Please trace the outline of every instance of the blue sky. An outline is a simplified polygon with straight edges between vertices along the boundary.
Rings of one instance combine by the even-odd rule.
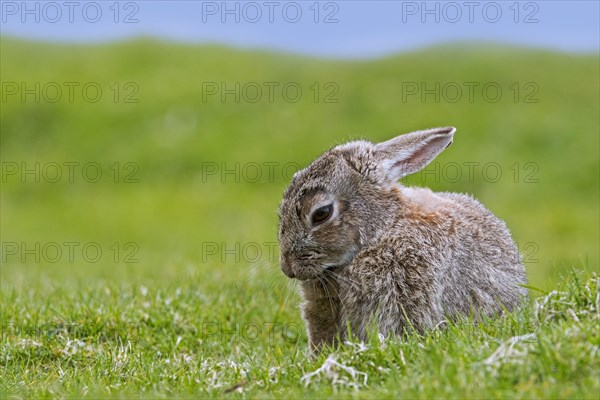
[[[118,40],[138,36],[150,36],[178,41],[221,43],[241,47],[257,47],[320,56],[352,58],[375,57],[430,45],[462,40],[488,40],[574,52],[598,52],[600,47],[600,14],[599,1],[373,1],[195,1],[9,1],[1,0],[2,34],[29,38],[73,42],[92,42]]]

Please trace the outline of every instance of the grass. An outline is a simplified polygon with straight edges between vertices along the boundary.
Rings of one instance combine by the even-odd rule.
[[[91,46],[38,43],[3,37],[0,42],[1,97],[0,119],[2,172],[1,211],[1,397],[329,397],[390,398],[403,397],[594,397],[598,392],[598,320],[599,224],[599,68],[597,55],[572,55],[500,46],[443,46],[371,61],[320,60],[281,54],[140,40]],[[276,208],[292,173],[334,144],[358,138],[380,141],[405,131],[441,125],[457,125],[456,141],[425,172],[408,177],[405,183],[472,194],[507,222],[521,250],[533,290],[531,303],[515,313],[474,327],[466,320],[421,337],[353,344],[315,360],[306,359],[307,339],[298,309],[297,288],[277,269]],[[279,91],[271,102],[265,95],[257,102],[205,95],[206,83],[234,87],[236,83],[296,83],[304,92],[297,102],[287,101]],[[65,93],[57,102],[11,94],[7,83],[31,87],[65,83],[98,84],[104,92],[97,102],[86,101],[78,90],[72,102]],[[465,93],[459,100],[405,94],[407,88],[464,86],[469,82],[498,85],[504,94],[494,103],[478,92],[472,102]],[[59,182],[20,173],[37,165],[42,169],[55,163],[64,167]],[[103,174],[97,182],[88,182],[81,166],[96,162]],[[78,162],[72,182],[64,163]],[[250,170],[258,165],[261,174],[256,180]],[[575,264],[583,273],[568,273]],[[124,102],[132,92],[136,103]],[[324,102],[327,95],[338,102]]]
[[[542,295],[512,314],[476,325],[467,319],[421,336],[414,334],[403,338],[382,340],[375,335],[369,343],[348,342],[341,348],[312,360],[305,355],[306,338],[297,312],[283,307],[281,300],[287,294],[265,284],[222,284],[218,289],[191,279],[177,287],[128,285],[116,285],[103,282],[87,285],[87,290],[69,293],[58,287],[47,289],[48,296],[42,305],[32,294],[4,290],[3,339],[0,354],[3,366],[2,389],[3,398],[22,397],[125,397],[129,398],[270,397],[445,398],[596,398],[600,386],[599,277],[572,272],[558,290]],[[257,273],[258,277],[268,279],[269,274]],[[241,298],[239,292],[250,294]]]

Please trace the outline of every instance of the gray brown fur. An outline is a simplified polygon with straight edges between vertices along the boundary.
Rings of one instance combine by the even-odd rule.
[[[368,327],[373,322],[383,335],[400,335],[410,326],[421,332],[438,324],[445,319],[463,315],[491,315],[501,311],[503,307],[511,311],[525,294],[526,273],[516,247],[505,224],[470,196],[456,193],[435,193],[425,188],[408,188],[397,183],[398,179],[422,169],[453,141],[454,128],[437,128],[399,136],[389,141],[378,144],[362,141],[353,142],[333,148],[295,175],[284,195],[280,210],[279,238],[282,270],[289,277],[301,280],[304,301],[302,309],[312,350],[347,336],[346,327],[350,327],[355,337],[365,341]],[[333,212],[327,222],[314,226],[311,222],[311,210],[333,203]]]

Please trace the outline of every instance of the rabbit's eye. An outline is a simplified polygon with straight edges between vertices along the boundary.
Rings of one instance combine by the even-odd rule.
[[[333,206],[331,203],[330,205],[324,206],[317,209],[313,212],[311,219],[312,224],[314,225],[318,225],[323,223],[329,219],[332,214],[333,210]]]

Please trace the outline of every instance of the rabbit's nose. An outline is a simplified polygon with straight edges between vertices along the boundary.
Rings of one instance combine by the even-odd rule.
[[[290,278],[294,278],[295,276],[292,270],[288,267],[282,264],[281,267],[281,268],[285,275],[289,277]]]
[[[284,274],[290,278],[294,278],[295,276],[294,272],[292,271],[291,264],[289,261],[289,257],[285,254],[283,254],[280,261],[281,269],[284,273]]]

